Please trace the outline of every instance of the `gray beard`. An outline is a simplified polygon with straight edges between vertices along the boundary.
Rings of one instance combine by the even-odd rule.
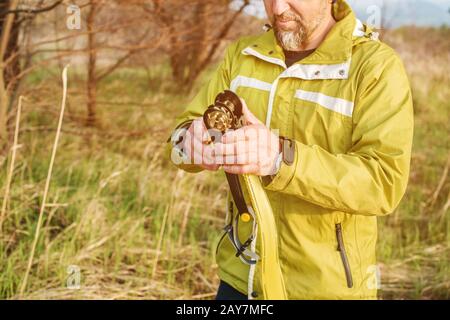
[[[300,30],[292,31],[286,31],[276,30],[276,36],[278,41],[282,48],[288,51],[294,51],[298,50],[305,41],[306,36],[306,32],[304,28],[302,27],[301,26]]]
[[[321,14],[313,20],[306,26],[298,21],[297,20],[298,26],[295,30],[290,31],[280,30],[276,27],[276,22],[274,25],[274,29],[276,37],[279,43],[284,50],[291,51],[297,51],[307,42],[308,38],[320,25],[324,21],[326,17],[325,6]]]

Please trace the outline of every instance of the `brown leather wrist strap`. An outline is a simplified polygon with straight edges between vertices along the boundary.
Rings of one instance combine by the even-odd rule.
[[[279,141],[280,139],[280,149],[282,152],[282,159],[285,164],[290,166],[294,163],[295,157],[295,141],[285,137],[280,136]]]

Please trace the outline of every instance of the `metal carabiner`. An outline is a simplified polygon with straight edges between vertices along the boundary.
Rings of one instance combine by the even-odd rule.
[[[228,234],[229,239],[236,251],[236,257],[239,257],[244,264],[252,265],[257,263],[259,259],[259,256],[248,248],[256,236],[257,228],[255,216],[253,210],[250,206],[247,206],[249,212],[253,219],[253,228],[252,233],[248,239],[243,243],[239,239],[238,225],[239,219],[239,213],[235,217],[231,217],[232,221],[225,228],[225,230]]]

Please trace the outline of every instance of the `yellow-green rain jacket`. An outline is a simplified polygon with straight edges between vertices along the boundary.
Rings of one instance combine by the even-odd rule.
[[[375,254],[377,235],[377,217],[389,214],[397,207],[405,191],[408,179],[413,131],[413,112],[410,86],[400,58],[390,47],[378,41],[376,33],[356,19],[348,4],[341,0],[334,6],[334,16],[337,22],[321,45],[308,57],[286,69],[283,51],[276,41],[272,30],[260,35],[243,38],[228,47],[223,61],[214,75],[177,119],[177,126],[186,121],[200,117],[218,93],[226,89],[231,89],[244,99],[252,113],[272,129],[279,129],[279,134],[295,140],[296,146],[295,162],[290,166],[282,162],[281,168],[272,181],[265,186],[277,223],[280,263],[289,299],[376,299],[378,272]],[[261,284],[257,282],[259,269],[246,265],[237,257],[228,237],[224,235],[217,246],[216,258],[220,278],[251,298],[261,298]],[[252,228],[252,224],[239,221],[240,240],[245,242]],[[226,212],[233,215],[237,210],[229,193]],[[196,165],[179,165],[178,167],[189,172],[201,171]],[[252,246],[258,252],[258,240]],[[173,148],[168,143],[167,153]]]

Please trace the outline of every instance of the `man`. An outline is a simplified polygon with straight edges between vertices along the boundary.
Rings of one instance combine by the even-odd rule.
[[[376,299],[378,281],[375,254],[377,234],[377,217],[389,214],[397,207],[405,191],[408,179],[413,130],[413,114],[411,93],[403,65],[394,51],[377,39],[377,34],[357,20],[345,0],[265,0],[264,4],[273,28],[261,35],[241,39],[228,48],[223,61],[213,77],[177,119],[177,129],[184,128],[184,135],[192,138],[189,143],[178,143],[180,136],[167,146],[174,162],[185,171],[218,170],[221,166],[225,172],[237,174],[253,174],[261,176],[276,219],[279,241],[280,263],[289,299]],[[256,281],[259,270],[238,258],[231,240],[224,235],[218,244],[216,256],[221,282],[217,299],[261,298],[261,284]],[[206,144],[206,132],[201,117],[218,93],[228,89],[233,91],[242,99],[247,125],[213,144]],[[246,133],[248,128],[256,128],[273,138],[275,129],[291,143],[280,152],[277,139],[265,139],[261,141]],[[263,159],[251,159],[244,163],[236,161],[222,165],[216,159],[225,156],[232,159],[244,154],[250,154],[256,150],[269,150]],[[239,221],[239,237],[245,239],[252,230],[252,223]],[[201,159],[193,164],[177,162],[173,154]],[[236,215],[236,207],[229,195],[229,215]],[[240,138],[250,143],[238,144]]]

